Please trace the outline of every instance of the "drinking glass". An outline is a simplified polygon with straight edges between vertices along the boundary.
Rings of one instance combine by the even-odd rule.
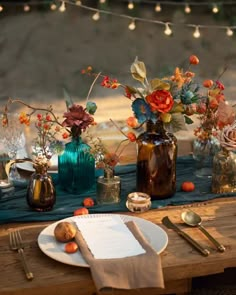
[[[2,145],[3,143],[4,148],[8,155],[10,159],[11,160],[15,160],[17,156],[17,153],[19,150],[24,148],[25,144],[24,126],[19,122],[19,115],[15,113],[9,113],[11,114],[7,114],[8,120],[8,124],[4,127],[2,123],[1,126],[0,133],[1,141]],[[17,170],[17,168],[15,164],[13,164],[10,171],[9,180],[20,180],[20,175]]]

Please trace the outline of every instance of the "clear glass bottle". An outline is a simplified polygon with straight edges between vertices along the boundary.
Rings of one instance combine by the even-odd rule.
[[[236,192],[236,153],[224,149],[217,153],[214,157],[213,161],[212,178],[212,192],[215,193],[231,193]]]
[[[109,204],[121,202],[120,201],[121,181],[119,176],[115,176],[114,173],[114,169],[110,167],[111,168],[108,168],[104,169],[104,176],[99,176],[97,180],[97,192],[96,199],[98,204]]]
[[[177,140],[175,136],[164,129],[162,121],[158,121],[154,124],[152,121],[148,121],[145,132],[138,136],[137,141],[138,145],[137,166],[137,179],[136,183],[137,191],[146,193],[151,196],[151,200],[158,199],[162,199],[170,197],[176,192],[176,169],[177,147]]]
[[[95,161],[93,157],[90,152],[90,146],[83,142],[80,136],[72,139],[72,141],[66,144],[64,152],[58,156],[58,172],[59,182],[62,189],[71,193],[82,193],[89,189],[94,185],[95,181]]]
[[[211,178],[212,176],[212,171],[213,161],[214,155],[220,151],[220,145],[218,140],[214,136],[210,136],[209,138],[205,140],[195,139],[193,142],[193,157],[195,164],[195,168],[194,172],[197,177],[204,177]]]

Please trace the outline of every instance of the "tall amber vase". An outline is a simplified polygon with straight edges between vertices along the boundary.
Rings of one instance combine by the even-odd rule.
[[[163,199],[173,196],[176,190],[176,169],[177,147],[177,140],[175,136],[164,129],[162,121],[158,121],[154,124],[152,121],[148,121],[146,125],[146,131],[137,138],[138,149],[137,162],[137,191],[143,192],[149,194],[152,200]]]

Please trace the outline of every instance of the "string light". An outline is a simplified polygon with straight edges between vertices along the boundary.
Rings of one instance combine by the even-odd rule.
[[[60,13],[61,12],[65,12],[66,8],[65,2],[63,0],[59,8]]]
[[[229,26],[226,31],[227,36],[231,36],[230,37],[235,33],[233,31]]]
[[[189,5],[189,4],[186,3],[185,8],[185,13],[189,14],[190,12],[191,14],[191,9]]]
[[[161,12],[162,9],[160,3],[157,3],[155,7],[155,11],[157,12]]]
[[[30,6],[27,4],[25,4],[23,8],[24,12],[29,12],[30,10]]]
[[[57,5],[54,3],[53,2],[50,6],[50,8],[53,12],[54,11],[57,9]]]
[[[215,4],[214,3],[212,10],[213,13],[215,14],[219,12],[219,9],[217,5]]]
[[[98,10],[92,17],[92,18],[94,21],[98,21],[100,18],[100,14]]]
[[[197,26],[196,25],[195,30],[193,34],[194,39],[195,38],[199,38],[201,36],[199,28],[199,26]]]
[[[106,0],[100,0],[99,2],[102,4],[106,3]]]
[[[129,25],[128,27],[130,31],[131,29],[132,31],[135,30],[136,26],[134,18]]]
[[[169,23],[166,23],[165,26],[164,34],[168,36],[170,36],[172,33],[172,31],[169,25]]]
[[[234,34],[234,30],[236,30],[236,26],[220,25],[207,25],[183,23],[176,23],[168,22],[168,23],[154,19],[137,17],[130,22],[129,29],[134,30],[136,26],[136,21],[151,23],[158,25],[166,26],[164,31],[166,35],[171,35],[172,33],[171,27],[178,26],[180,27],[195,28],[193,35],[196,39],[200,37],[200,33],[199,28],[204,29],[224,29],[227,36],[231,36]],[[64,12],[66,9],[66,4],[76,5],[81,8],[86,10],[93,11],[96,16],[95,19],[96,20],[97,15],[105,14],[113,16],[127,19],[131,19],[131,15],[121,14],[112,11],[99,9],[82,4],[82,1],[78,0],[57,0],[61,2],[61,4],[59,7],[59,11]],[[185,10],[188,4],[189,7],[196,5],[213,5],[209,2],[194,2],[188,1],[184,2],[144,0],[141,0],[137,3],[142,3],[155,4],[155,11],[160,12],[162,9],[161,4],[172,5],[185,5]],[[25,12],[30,11],[30,6],[42,4],[42,0],[31,0],[29,5],[13,0],[9,2],[3,0],[1,1],[0,8],[0,13],[6,6],[17,5],[22,5]],[[236,1],[232,1],[228,0],[227,2],[221,1],[223,2],[218,1],[213,7],[215,12],[219,10],[218,6],[225,5],[236,5]],[[56,10],[57,6],[53,0],[44,0],[43,4],[48,4],[51,10]],[[137,0],[134,1],[130,0],[129,4],[132,9]],[[101,4],[102,1],[104,4],[107,0],[99,0]],[[125,1],[121,0],[119,1]]]
[[[130,10],[134,9],[134,5],[133,1],[129,1],[128,6],[129,11]]]

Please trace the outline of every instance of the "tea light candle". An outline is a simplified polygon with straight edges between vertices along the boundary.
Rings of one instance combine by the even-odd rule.
[[[151,205],[151,199],[149,195],[145,193],[141,192],[132,192],[134,193],[130,193],[127,198],[126,207],[132,212],[141,213],[146,211],[150,209]]]
[[[0,189],[3,188],[7,188],[11,186],[11,183],[7,180],[0,180]]]

